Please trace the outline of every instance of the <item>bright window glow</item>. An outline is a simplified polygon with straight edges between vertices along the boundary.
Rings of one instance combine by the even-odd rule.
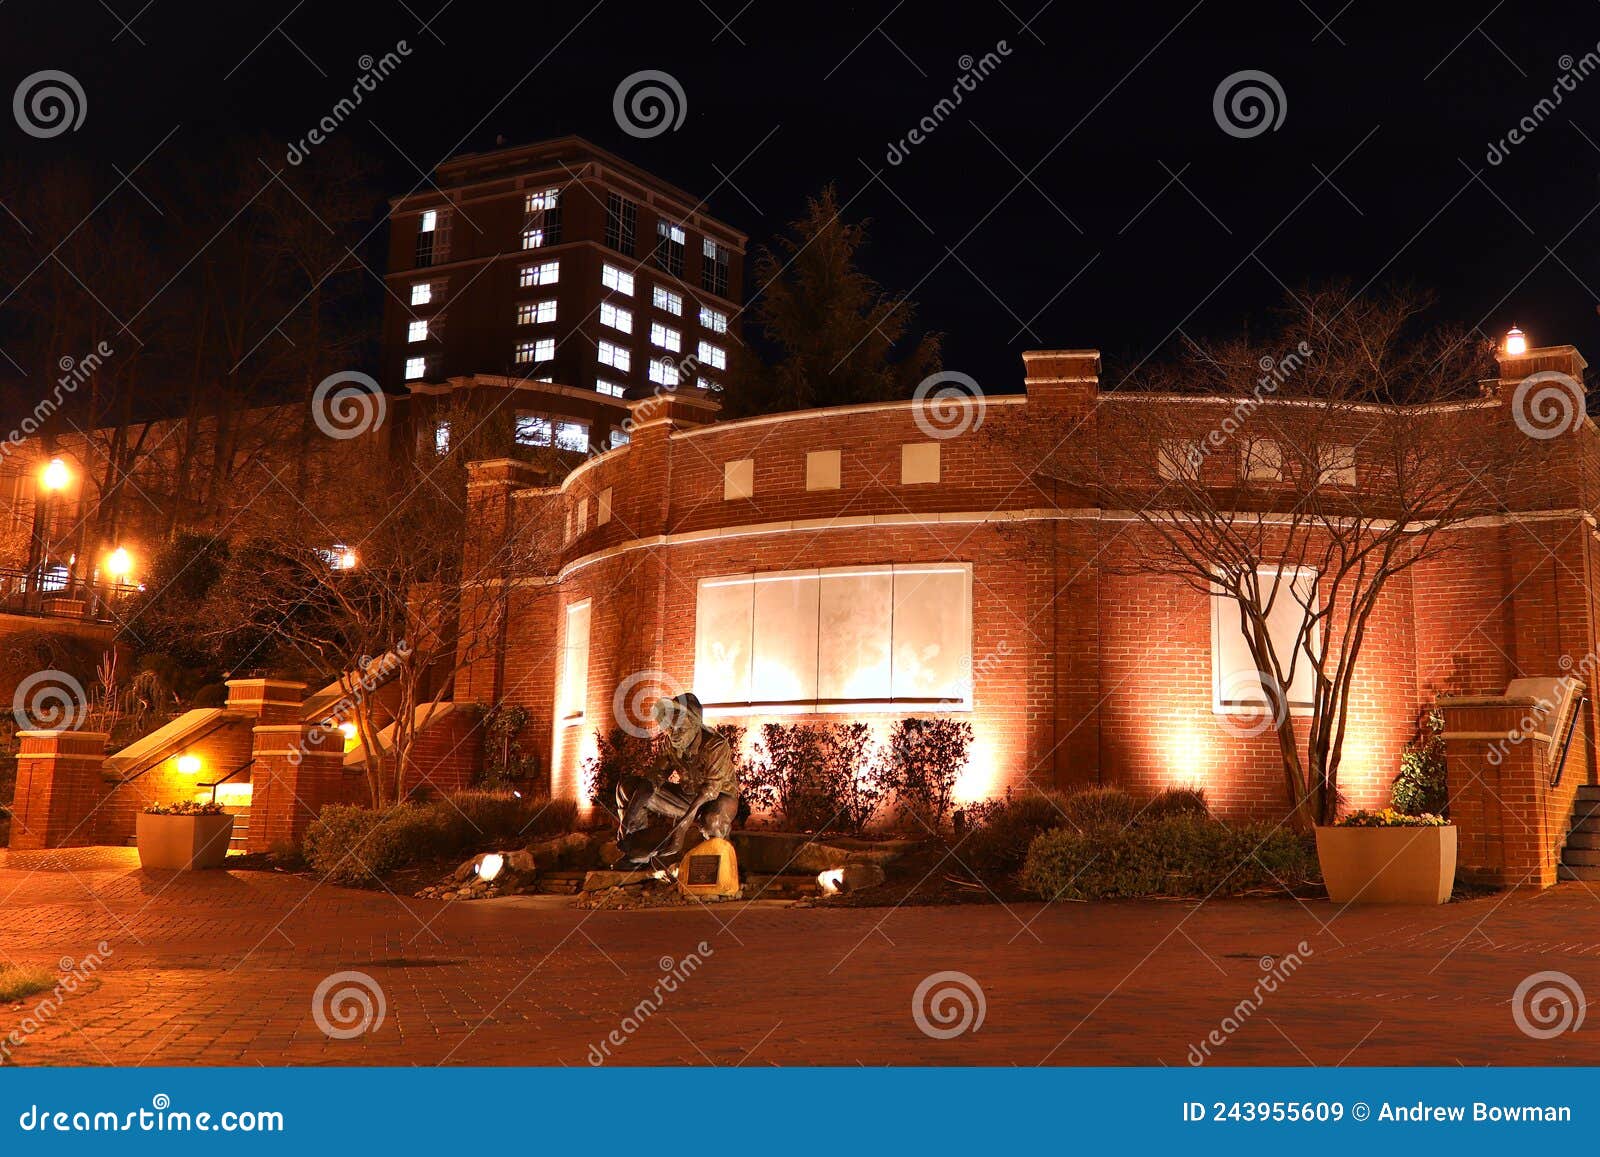
[[[422,282],[411,285],[410,305],[431,304],[433,287],[431,282]]]
[[[656,359],[652,358],[649,364],[648,376],[650,381],[665,386],[677,386],[679,382],[679,369],[675,363],[667,359]]]
[[[428,322],[424,320],[414,320],[408,323],[408,342],[414,343],[424,341],[428,338]]]
[[[945,709],[970,707],[971,572],[966,564],[918,564],[745,574],[700,580],[697,599],[695,688],[707,706],[729,709],[793,711],[858,710],[869,704],[935,706]]]
[[[631,354],[627,348],[605,341],[599,341],[598,346],[598,359],[600,363],[625,372],[631,368]]]
[[[519,445],[530,446],[551,446],[553,439],[553,429],[551,419],[545,416],[520,412],[515,419],[515,440]]]
[[[555,341],[552,337],[531,342],[518,343],[516,347],[516,359],[519,363],[542,362],[551,360],[555,353]]]
[[[715,369],[722,370],[726,369],[727,363],[725,350],[706,341],[699,341],[698,346],[698,357],[699,361],[710,366]]]
[[[526,250],[541,247],[544,242],[544,230],[540,228],[530,228],[524,230],[522,234],[522,248]]]
[[[609,264],[603,264],[602,281],[604,286],[629,296],[634,293],[634,275]]]
[[[1288,681],[1289,706],[1293,710],[1310,710],[1314,688],[1314,662],[1305,650],[1308,645],[1314,655],[1319,646],[1319,635],[1314,621],[1303,633],[1308,614],[1315,614],[1318,606],[1317,573],[1309,568],[1282,570],[1264,567],[1257,572],[1261,603],[1266,604],[1266,625],[1273,656]],[[1236,599],[1219,593],[1212,598],[1212,648],[1213,710],[1218,713],[1259,714],[1267,710],[1267,700],[1260,681],[1259,666],[1253,658]]]
[[[652,322],[651,327],[650,340],[652,344],[676,352],[681,352],[681,332],[661,324]]]
[[[713,380],[702,376],[697,378],[697,387],[708,392],[717,392],[721,390],[722,386]]]
[[[559,280],[559,261],[552,261],[537,265],[522,266],[519,272],[519,286],[525,288],[540,285],[556,284]]]
[[[526,194],[525,200],[525,212],[531,214],[537,212],[543,212],[547,209],[552,209],[558,206],[560,192],[559,188],[552,188],[539,192]]]
[[[570,451],[583,452],[588,448],[588,426],[584,423],[572,421],[560,421],[555,425],[555,444],[557,448]]]
[[[419,232],[425,233],[432,232],[436,229],[437,223],[437,212],[433,210],[429,210],[422,213],[419,223]]]
[[[452,428],[449,419],[440,419],[435,426],[434,435],[434,445],[436,453],[443,455],[448,453],[451,445]]]
[[[424,377],[426,372],[426,359],[422,357],[411,357],[406,360],[405,367],[405,376],[407,380],[415,380]]]
[[[630,437],[629,432],[620,428],[612,428],[609,436],[609,440],[611,448],[616,448],[628,444]]]
[[[588,685],[590,619],[590,602],[586,600],[567,607],[563,645],[564,653],[562,684],[560,700],[560,715],[563,723],[581,722],[585,715]]]
[[[726,332],[728,324],[728,315],[720,311],[703,306],[699,309],[699,318],[701,326],[721,334]]]
[[[652,302],[655,308],[661,309],[674,315],[681,316],[683,308],[683,300],[681,296],[660,286],[654,286],[652,290]]]
[[[632,333],[632,316],[631,311],[617,307],[607,302],[603,302],[600,307],[600,319],[602,324],[626,333]]]
[[[517,324],[522,325],[551,323],[557,320],[557,303],[554,299],[535,303],[522,303],[518,305]]]
[[[626,387],[620,384],[597,378],[596,387],[598,392],[607,396],[620,398],[625,395]]]

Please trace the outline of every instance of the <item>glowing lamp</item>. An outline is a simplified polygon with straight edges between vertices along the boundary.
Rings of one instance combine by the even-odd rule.
[[[198,755],[186,754],[178,757],[177,767],[180,772],[188,775],[196,774],[201,770],[202,762]]]
[[[500,873],[504,866],[504,855],[497,853],[489,853],[482,856],[477,865],[476,870],[478,877],[485,881],[493,881]]]
[[[64,489],[70,482],[70,472],[65,462],[59,457],[54,457],[46,464],[41,473],[41,479],[44,486],[47,490],[55,491]]]
[[[1514,325],[1506,334],[1504,345],[1504,352],[1510,356],[1520,356],[1526,353],[1527,347],[1526,335],[1519,328]]]
[[[120,581],[126,579],[132,568],[132,559],[128,551],[122,547],[118,547],[108,557],[106,563],[106,570],[114,578]]]
[[[842,868],[823,870],[817,877],[818,883],[824,895],[835,895],[842,891],[844,872]]]
[[[343,734],[344,748],[345,753],[353,750],[359,743],[358,727],[353,721],[346,721],[338,725],[338,729]]]
[[[340,570],[348,570],[355,569],[358,564],[358,557],[355,551],[342,545],[334,547],[334,568]]]

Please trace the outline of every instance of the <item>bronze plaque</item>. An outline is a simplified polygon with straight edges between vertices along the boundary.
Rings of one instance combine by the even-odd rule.
[[[718,883],[721,859],[720,855],[690,855],[687,872],[687,883],[692,886],[702,885],[707,886],[714,886]]]

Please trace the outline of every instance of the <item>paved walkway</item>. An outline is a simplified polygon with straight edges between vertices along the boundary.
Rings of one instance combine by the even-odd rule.
[[[0,960],[59,967],[82,962],[104,942],[103,961],[53,1010],[38,1011],[39,996],[0,1009],[0,1034],[32,1027],[11,1057],[16,1064],[587,1064],[611,1032],[610,1059],[621,1064],[1184,1064],[1215,1029],[1209,1064],[1600,1064],[1600,1011],[1577,1030],[1538,1040],[1519,1029],[1511,998],[1533,973],[1561,971],[1600,1000],[1600,894],[1571,883],[1543,893],[1506,894],[1432,910],[1359,910],[1275,900],[828,910],[739,905],[691,910],[580,912],[531,897],[453,905],[322,886],[298,877],[258,872],[142,873],[126,848],[0,858]],[[382,990],[383,1023],[349,1039],[330,1038],[313,1017],[313,995],[327,976],[362,971]],[[912,1011],[917,986],[935,972],[963,972],[982,993],[982,1027],[942,1040],[924,1033]],[[360,1001],[335,999],[323,1022],[338,1032],[344,1015],[361,1020]],[[934,999],[930,1028],[961,1005]]]

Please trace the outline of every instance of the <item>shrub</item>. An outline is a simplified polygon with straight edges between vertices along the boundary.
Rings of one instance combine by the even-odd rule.
[[[447,800],[430,805],[438,811],[445,822],[450,822],[452,817],[461,824],[464,843],[488,839],[526,841],[573,830],[577,821],[577,801],[543,796],[517,795],[511,791],[470,790],[456,793]]]
[[[955,783],[966,763],[972,736],[971,724],[952,720],[907,718],[898,722],[888,739],[887,778],[894,788],[902,814],[915,818],[925,827],[936,830],[942,826],[949,811]]]
[[[0,965],[0,1003],[16,1001],[35,994],[56,988],[58,975],[47,968],[17,965]]]
[[[1279,827],[1262,824],[1231,825],[1192,815],[1174,815],[1144,822],[1132,828],[1101,827],[1088,832],[1062,828],[1039,835],[1029,848],[1021,881],[1032,892],[1048,900],[1112,898],[1157,895],[1192,896],[1231,895],[1262,888],[1280,888],[1319,879],[1315,851],[1305,838]]]
[[[963,809],[975,829],[955,849],[956,858],[979,874],[1010,875],[1022,867],[1030,844],[1037,835],[1064,825],[1064,797],[1058,793],[1030,792],[1022,795]]]
[[[1443,714],[1431,709],[1425,716],[1415,737],[1408,743],[1401,756],[1401,768],[1391,787],[1391,802],[1394,810],[1408,814],[1444,813],[1448,804]]]
[[[1191,788],[1168,788],[1158,793],[1144,809],[1141,816],[1146,819],[1153,819],[1171,815],[1193,815],[1206,816],[1210,814],[1203,789]]]
[[[584,761],[582,771],[585,794],[592,804],[610,814],[614,812],[617,785],[625,775],[644,774],[655,764],[665,745],[665,737],[644,738],[632,735],[618,727],[603,735],[597,734],[597,753]]]
[[[858,832],[866,827],[890,789],[867,724],[785,724],[765,723],[755,761],[745,774],[745,791],[754,806],[777,813],[787,825],[803,830],[831,829]]]
[[[479,782],[486,786],[496,786],[507,783],[521,783],[535,777],[541,769],[538,754],[526,752],[521,745],[521,734],[531,720],[531,713],[526,707],[502,703],[490,709],[483,718],[484,746],[483,767]]]
[[[1142,810],[1134,798],[1120,787],[1081,787],[1060,797],[1061,819],[1057,826],[1071,828],[1081,832],[1090,832],[1103,828],[1123,828],[1131,824]]]

